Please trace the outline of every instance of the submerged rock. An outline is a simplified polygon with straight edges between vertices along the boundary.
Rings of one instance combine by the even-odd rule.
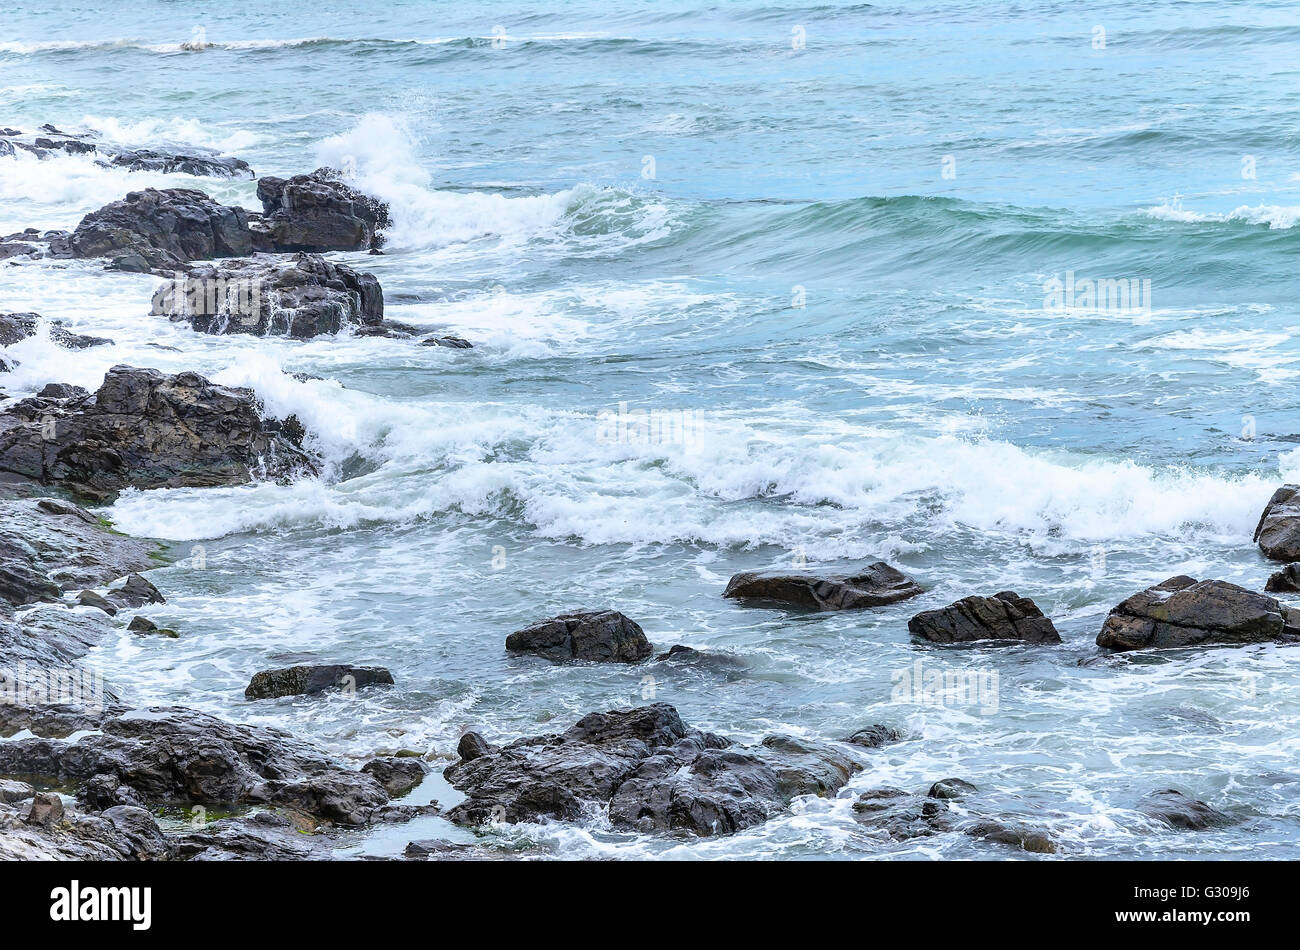
[[[174,639],[179,637],[177,631],[167,628],[162,628],[152,621],[142,616],[135,616],[128,625],[127,631],[142,635],[156,635]]]
[[[140,272],[180,269],[187,261],[246,255],[254,250],[247,214],[243,209],[223,206],[202,192],[190,189],[150,189],[129,194],[85,216],[71,235],[72,254],[80,258],[107,258],[112,269]]]
[[[860,824],[882,832],[896,840],[909,840],[914,838],[931,836],[953,830],[948,817],[949,807],[946,801],[917,795],[892,787],[869,790],[859,796],[852,806],[854,819]]]
[[[867,748],[875,748],[901,741],[903,735],[896,729],[880,724],[876,724],[855,732],[843,741]]]
[[[27,399],[0,415],[0,471],[10,478],[63,488],[92,499],[109,500],[121,489],[239,484],[260,477],[284,477],[297,472],[316,473],[316,462],[301,449],[301,428],[292,417],[284,423],[263,420],[253,391],[216,385],[194,372],[166,376],[156,370],[115,365],[94,394],[69,400]]]
[[[655,705],[588,715],[563,734],[523,739],[499,748],[472,746],[473,758],[463,759],[446,770],[445,778],[469,797],[447,815],[460,823],[533,821],[546,817],[577,821],[594,808],[605,807],[614,826],[645,832],[690,832],[701,835],[725,834],[760,823],[785,809],[796,795],[834,793],[857,766],[833,750],[786,737],[775,737],[757,750],[736,750],[726,738],[686,727],[671,705]]]
[[[468,341],[458,337],[452,336],[438,336],[436,337],[428,337],[420,341],[419,346],[435,346],[447,348],[462,349],[466,349],[473,348],[473,344]]]
[[[160,149],[156,148],[127,148],[104,141],[93,133],[64,133],[46,125],[39,135],[25,134],[17,130],[5,130],[12,143],[43,160],[55,152],[94,156],[98,165],[124,168],[130,171],[146,171],[170,174],[185,174],[198,177],[252,178],[254,173],[246,161],[208,149],[193,147]],[[13,154],[13,144],[0,141],[0,155]],[[4,151],[6,144],[9,148],[8,154]]]
[[[303,339],[326,334],[336,334],[348,328],[383,328],[383,291],[374,276],[305,252],[288,261],[265,257],[192,265],[160,286],[154,294],[152,312],[188,324],[197,331],[214,334],[244,333],[261,336],[274,335]]]
[[[34,259],[68,259],[74,257],[70,242],[71,236],[69,232],[55,229],[42,231],[34,228],[29,229],[0,237],[0,260],[19,258]]]
[[[576,612],[551,618],[510,634],[506,641],[508,651],[535,653],[556,661],[573,660],[632,663],[644,659],[652,653],[652,647],[640,626],[617,610]]]
[[[258,251],[316,251],[379,249],[383,243],[382,230],[390,225],[388,205],[345,184],[339,172],[329,168],[320,168],[309,174],[295,176],[285,179],[267,175],[258,181],[257,196],[263,206],[263,215],[252,220],[254,246]]]
[[[310,695],[332,690],[349,691],[375,685],[393,685],[394,681],[391,673],[387,669],[376,667],[356,667],[348,665],[300,665],[292,667],[259,672],[254,675],[244,694],[246,698],[255,699],[276,698],[291,695]]]
[[[0,314],[0,345],[7,346],[36,335],[42,318],[40,314],[29,312]],[[49,327],[49,337],[55,344],[71,349],[84,349],[96,346],[113,344],[111,339],[73,333],[57,322],[52,322]],[[74,390],[80,387],[69,387],[64,384],[49,384],[46,389],[52,386]]]
[[[907,624],[912,634],[937,643],[969,642],[983,640],[1017,640],[1034,643],[1051,644],[1061,643],[1061,639],[1051,620],[1045,616],[1032,600],[1006,590],[990,597],[972,596],[964,598],[946,607],[917,614]]]
[[[1176,790],[1166,789],[1150,793],[1137,806],[1144,814],[1163,822],[1171,827],[1186,830],[1203,830],[1232,822],[1231,816],[1201,801],[1193,799]]]
[[[805,608],[827,611],[882,606],[917,596],[924,591],[917,583],[885,562],[875,562],[861,570],[850,573],[824,573],[809,571],[787,571],[781,570],[739,573],[730,578],[723,595],[728,598],[767,601]]]
[[[1149,648],[1183,647],[1207,644],[1239,644],[1272,641],[1293,641],[1300,637],[1300,613],[1279,603],[1275,598],[1219,580],[1198,581],[1188,576],[1176,576],[1134,595],[1111,610],[1097,639],[1098,646],[1121,651]]]
[[[1271,559],[1286,561],[1300,561],[1300,485],[1286,484],[1277,489],[1266,505],[1255,530],[1253,538],[1258,544],[1262,552]]]

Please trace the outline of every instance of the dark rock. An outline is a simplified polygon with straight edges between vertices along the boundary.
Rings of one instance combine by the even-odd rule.
[[[40,825],[47,825],[55,823],[61,820],[64,814],[64,807],[61,797],[53,792],[40,792],[35,795],[26,815],[26,820],[29,824]]]
[[[735,749],[723,737],[687,728],[671,705],[656,704],[635,709],[590,714],[564,733],[525,739],[464,759],[445,770],[445,778],[469,797],[447,814],[451,820],[463,823],[534,821],[541,818],[580,819],[592,809],[606,806],[614,826],[646,832],[684,831],[704,835],[727,833],[761,822],[784,809],[799,794],[830,794],[855,767],[831,750],[781,736],[752,753]]]
[[[875,562],[862,570],[843,574],[826,574],[808,571],[769,571],[740,573],[731,578],[724,592],[723,597],[773,602],[822,611],[875,607],[897,602],[922,594],[922,588],[908,577],[884,562]]]
[[[674,659],[680,659],[696,655],[701,651],[679,644],[673,646],[667,651],[656,656],[655,661],[662,661]]]
[[[39,259],[67,259],[74,256],[71,247],[71,233],[60,230],[49,230],[42,232],[33,228],[0,237],[0,260],[16,258]]]
[[[1275,598],[1218,580],[1198,581],[1188,576],[1176,576],[1134,595],[1111,610],[1097,639],[1098,646],[1118,650],[1193,646],[1205,644],[1239,644],[1272,641],[1290,641],[1300,638],[1300,615],[1278,602]]]
[[[120,806],[108,809],[102,815],[94,817],[65,810],[60,820],[47,824],[29,824],[0,805],[0,860],[62,860],[85,861],[126,860],[165,860],[172,855],[172,848],[152,817],[142,809]]]
[[[463,349],[473,348],[473,344],[468,341],[458,337],[452,336],[441,336],[439,337],[429,337],[420,341],[419,345],[424,346],[435,346],[448,348]]]
[[[1255,530],[1253,538],[1258,544],[1262,552],[1271,559],[1285,561],[1300,561],[1300,485],[1287,484],[1277,489],[1267,503]]]
[[[77,596],[77,603],[82,606],[92,607],[101,610],[111,616],[115,616],[119,609],[105,598],[94,591],[90,590],[83,590]]]
[[[976,791],[976,786],[961,779],[955,778],[948,778],[934,783],[927,793],[928,797],[938,799],[958,799]]]
[[[165,598],[152,583],[138,573],[133,573],[127,577],[126,581],[121,587],[110,590],[108,597],[122,607],[137,608],[149,603],[165,603]]]
[[[161,628],[152,621],[142,616],[135,616],[128,625],[128,631],[139,635],[157,635],[175,639],[179,637],[177,631],[167,628]]]
[[[0,774],[40,776],[54,783],[84,782],[101,775],[112,776],[151,803],[166,805],[243,806],[268,805],[292,808],[323,820],[349,825],[367,824],[389,797],[375,777],[340,766],[284,731],[226,722],[206,714],[174,706],[103,720],[99,734],[87,735],[72,744],[44,739],[25,739],[0,742]]]
[[[225,819],[204,824],[196,831],[178,838],[174,845],[178,857],[185,860],[200,861],[254,860],[259,861],[286,861],[328,858],[328,842],[322,834],[307,835],[291,818],[272,812],[263,811],[243,818]]]
[[[261,418],[259,403],[251,390],[219,386],[192,372],[167,377],[156,370],[117,366],[108,371],[100,389],[91,396],[55,401],[31,398],[0,414],[0,472],[45,485],[56,485],[91,499],[108,501],[124,488],[203,486],[244,483],[259,476],[278,478],[297,472],[316,472],[316,463],[278,426]]]
[[[30,312],[0,314],[0,346],[9,346],[26,339],[36,333],[37,327],[41,318],[39,314]]]
[[[143,272],[178,269],[187,261],[248,255],[253,249],[247,214],[242,209],[222,206],[202,192],[189,189],[144,189],[89,214],[80,222],[71,237],[71,249],[78,258],[105,257],[113,269]]]
[[[114,341],[109,338],[74,333],[57,324],[50,328],[50,339],[58,345],[71,349],[86,349],[106,345],[112,345]]]
[[[983,640],[1018,640],[1035,643],[1050,644],[1060,643],[1061,639],[1051,620],[1045,616],[1033,601],[1010,591],[998,593],[991,597],[975,596],[966,597],[946,607],[917,614],[908,623],[909,632],[932,642],[949,643]]]
[[[1030,853],[1055,854],[1059,848],[1049,835],[1044,832],[1017,825],[1008,825],[995,821],[983,821],[966,830],[966,834],[983,839],[1013,846]]]
[[[257,250],[278,252],[295,251],[322,252],[340,250],[361,250],[380,247],[383,242],[381,231],[390,225],[389,210],[386,203],[362,193],[344,183],[336,170],[322,167],[309,174],[283,179],[267,175],[258,181],[257,195],[263,206],[263,217],[252,222],[254,244]]]
[[[356,667],[348,665],[302,665],[264,671],[255,674],[245,692],[245,697],[251,699],[275,698],[290,695],[309,695],[335,689],[352,690],[377,685],[394,685],[393,677],[388,670],[376,667]]]
[[[429,766],[419,758],[400,757],[382,757],[367,762],[360,770],[373,776],[382,784],[389,796],[395,798],[405,794],[420,784],[431,770]]]
[[[73,385],[60,383],[50,383],[43,387],[37,395],[41,398],[58,400],[78,398],[88,395],[88,391],[81,387]]]
[[[479,733],[470,731],[464,734],[459,741],[457,750],[460,757],[463,761],[469,761],[492,752],[498,748],[488,743]]]
[[[902,740],[902,735],[898,730],[881,724],[876,724],[855,732],[844,741],[849,743],[867,748],[877,748]]]
[[[184,152],[167,152],[154,149],[141,148],[121,151],[111,157],[110,164],[132,171],[148,171],[172,174],[185,174],[197,177],[244,178],[254,178],[253,172],[248,163],[240,159],[199,150]],[[104,150],[102,146],[91,146],[92,150]]]
[[[1232,822],[1230,816],[1201,801],[1193,799],[1173,789],[1166,789],[1150,793],[1139,804],[1139,811],[1174,828],[1188,830],[1201,830]]]
[[[1265,590],[1269,592],[1282,592],[1291,593],[1300,592],[1300,563],[1290,563],[1280,570],[1271,574],[1266,583]]]
[[[461,859],[465,857],[467,852],[473,851],[473,846],[469,844],[452,842],[442,839],[424,839],[410,842],[404,850],[404,857],[410,860],[427,860],[435,858]]]
[[[154,294],[152,312],[188,324],[197,331],[214,334],[246,333],[261,336],[273,335],[307,338],[325,334],[336,334],[348,328],[383,327],[383,291],[374,276],[312,254],[300,254],[290,261],[267,258],[242,259],[190,266],[160,286]]]
[[[631,663],[644,659],[651,654],[652,648],[641,627],[617,610],[575,612],[549,619],[512,633],[505,642],[508,651],[536,653],[555,661],[576,660]]]
[[[873,829],[885,832],[891,839],[902,840],[931,836],[953,830],[948,818],[949,808],[946,801],[912,794],[896,788],[880,788],[863,793],[853,804],[853,817],[857,822]]]
[[[104,583],[127,572],[153,566],[150,555],[158,549],[156,545],[109,532],[95,517],[77,506],[52,499],[0,499],[0,597],[16,606],[60,599],[63,587],[75,588],[87,584]]]
[[[100,774],[88,779],[77,791],[77,800],[84,807],[92,811],[100,811],[122,805],[144,808],[148,806],[143,798],[131,787],[122,783],[117,776],[109,774]]]

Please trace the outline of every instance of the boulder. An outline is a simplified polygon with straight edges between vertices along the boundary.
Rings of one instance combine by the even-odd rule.
[[[877,748],[900,741],[903,737],[897,729],[880,724],[877,724],[858,730],[843,741],[866,748]]]
[[[107,258],[111,269],[141,272],[177,270],[187,261],[246,255],[252,252],[253,246],[247,213],[242,209],[223,206],[202,192],[190,189],[150,189],[134,192],[85,216],[71,235],[71,250],[77,258]]]
[[[892,839],[900,841],[932,836],[952,830],[947,802],[941,799],[919,796],[896,788],[887,787],[870,790],[860,795],[852,806],[853,817],[858,823],[883,833]]]
[[[266,175],[258,181],[257,196],[263,206],[263,215],[251,221],[255,249],[261,251],[301,251],[314,252],[377,249],[383,244],[382,230],[390,225],[388,205],[345,184],[337,170],[321,168],[309,174],[295,176],[285,179]]]
[[[122,586],[109,591],[108,597],[120,607],[137,608],[147,604],[165,602],[165,598],[151,582],[136,572],[127,577],[125,582]]]
[[[470,731],[463,734],[459,741],[457,751],[462,761],[469,761],[496,750],[496,747],[487,742],[479,733]]]
[[[990,597],[972,596],[964,598],[946,607],[922,612],[910,619],[907,628],[914,635],[935,643],[953,643],[985,640],[1018,641],[1045,644],[1061,643],[1061,639],[1051,620],[1045,616],[1032,600],[1005,590]]]
[[[652,647],[640,626],[617,610],[575,612],[545,620],[510,634],[506,641],[508,651],[535,653],[555,661],[576,660],[631,663],[644,659],[652,653]]]
[[[386,669],[375,667],[356,667],[348,665],[302,665],[264,671],[255,674],[245,691],[245,697],[251,699],[276,698],[291,695],[309,695],[340,689],[348,691],[375,685],[393,685],[394,681],[391,673]]]
[[[26,816],[27,823],[37,825],[48,825],[58,822],[63,818],[64,812],[63,802],[59,795],[53,792],[40,792],[35,795],[28,808]]]
[[[1230,816],[1204,802],[1193,799],[1176,790],[1166,789],[1153,792],[1143,798],[1138,807],[1141,812],[1164,823],[1170,827],[1185,830],[1204,830],[1214,826],[1226,824],[1232,821]]]
[[[167,628],[161,628],[154,622],[142,616],[136,615],[128,625],[128,631],[140,635],[153,635],[162,636],[174,639],[179,637],[177,631]]]
[[[1198,581],[1188,576],[1176,576],[1132,596],[1111,610],[1097,639],[1098,646],[1119,651],[1149,648],[1182,647],[1210,644],[1241,644],[1271,641],[1289,642],[1300,638],[1300,614],[1278,602],[1275,598],[1219,580]]]
[[[1267,558],[1283,561],[1300,561],[1300,485],[1287,484],[1278,488],[1267,503],[1255,530],[1253,538]]]
[[[78,605],[98,609],[113,617],[119,609],[111,602],[93,590],[86,589],[77,594],[76,600]]]
[[[288,261],[266,257],[192,265],[162,284],[154,294],[152,312],[190,325],[196,331],[213,334],[245,333],[260,336],[275,335],[303,339],[350,329],[383,328],[383,292],[374,276],[305,252]]]
[[[1265,591],[1270,592],[1276,592],[1293,593],[1300,592],[1300,562],[1288,564],[1280,570],[1271,574],[1266,582]]]
[[[318,464],[301,448],[302,430],[293,416],[283,422],[262,419],[259,402],[251,390],[219,386],[192,371],[168,376],[157,371],[118,365],[109,370],[100,388],[93,395],[61,401],[32,397],[0,414],[0,476],[62,488],[94,500],[109,501],[122,489],[240,484],[258,477],[280,478],[301,472],[316,473]]]
[[[432,769],[419,758],[386,756],[374,759],[364,765],[361,771],[373,776],[381,783],[390,797],[395,798],[405,794],[420,784]]]
[[[809,571],[765,571],[740,573],[730,578],[723,595],[728,598],[771,602],[802,608],[825,611],[874,607],[893,603],[919,595],[924,591],[916,582],[885,562],[875,562],[858,571],[847,573],[825,573]]]
[[[857,766],[830,749],[788,737],[777,737],[755,750],[736,749],[724,737],[688,728],[669,704],[654,704],[646,707],[590,714],[562,734],[522,739],[500,748],[470,746],[474,756],[450,766],[443,775],[454,787],[466,792],[467,799],[448,813],[450,820],[468,824],[496,821],[522,822],[548,818],[576,820],[604,807],[613,826],[647,833],[684,832],[702,835],[725,834],[760,823],[787,808],[795,795],[835,793]]]

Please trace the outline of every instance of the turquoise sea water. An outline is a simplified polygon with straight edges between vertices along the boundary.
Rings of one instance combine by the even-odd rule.
[[[180,563],[153,573],[170,602],[155,619],[184,632],[176,642],[120,638],[92,658],[136,702],[178,702],[292,729],[344,757],[409,747],[447,758],[467,727],[496,740],[563,728],[588,711],[656,699],[673,703],[687,721],[749,741],[776,730],[829,739],[884,721],[910,737],[870,756],[850,792],[961,776],[982,787],[989,812],[1049,830],[1067,857],[1300,856],[1298,654],[1270,646],[1109,659],[1093,643],[1107,610],[1130,593],[1178,572],[1261,587],[1270,570],[1249,537],[1271,489],[1300,473],[1296,272],[1300,243],[1300,14],[1292,3],[1006,4],[563,3],[550,12],[511,3],[282,4],[257,14],[214,3],[142,2],[113,9],[53,1],[10,12],[0,33],[0,126],[88,129],[125,144],[215,146],[279,176],[334,164],[392,204],[395,221],[385,256],[336,255],[379,276],[391,318],[471,339],[471,352],[352,337],[305,342],[204,337],[147,314],[155,280],[62,261],[0,266],[0,308],[39,311],[117,344],[70,354],[37,339],[13,348],[23,363],[0,387],[19,396],[56,379],[94,386],[114,362],[193,370],[257,389],[272,412],[298,412],[331,465],[326,478],[289,485],[129,493],[106,513],[125,531],[171,539]],[[602,823],[490,829],[489,846],[557,856],[1024,857],[959,834],[895,844],[855,824],[848,792],[724,840],[672,842],[614,833]],[[72,155],[45,161],[0,158],[0,231],[64,226],[133,188],[186,185],[255,209],[254,183],[121,172]],[[883,558],[929,587],[924,598],[880,610],[813,617],[736,606],[719,595],[736,570]],[[657,647],[685,643],[710,653],[698,666],[560,667],[504,655],[506,633],[564,609],[614,606],[640,621]],[[1009,588],[1034,598],[1058,623],[1064,646],[945,649],[912,643],[905,622],[915,611]],[[246,703],[241,690],[255,670],[310,659],[385,664],[399,687],[357,698]],[[1173,786],[1235,815],[1233,826],[1196,834],[1161,829],[1134,810],[1143,793]],[[996,703],[916,702],[893,689],[915,663],[997,682]],[[1149,286],[1140,308],[1086,300],[1051,307],[1050,280]],[[621,408],[657,413],[655,432],[608,426]],[[358,839],[355,850],[390,851],[406,839]],[[407,836],[468,835],[441,825]]]

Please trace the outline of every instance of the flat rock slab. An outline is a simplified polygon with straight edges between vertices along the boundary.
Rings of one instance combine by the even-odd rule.
[[[394,685],[394,679],[387,669],[376,667],[358,667],[347,665],[300,665],[292,667],[263,671],[255,674],[245,692],[246,698],[255,699],[276,698],[291,695],[310,695],[332,690],[343,690],[348,691],[375,685]]]
[[[1285,561],[1300,561],[1300,485],[1286,484],[1276,490],[1265,507],[1254,533],[1254,538],[1263,553],[1271,559]]]
[[[639,625],[618,611],[583,611],[551,618],[510,634],[506,641],[506,649],[512,652],[534,653],[555,661],[580,660],[599,662],[636,662],[650,656],[653,648]]]
[[[1058,644],[1061,639],[1050,618],[1046,617],[1032,600],[1005,590],[990,597],[972,596],[964,598],[946,607],[917,614],[907,624],[912,634],[937,643],[954,643],[986,640],[1017,641],[1045,644]]]
[[[113,533],[99,519],[74,504],[53,498],[0,499],[0,597],[16,606],[59,599],[63,590],[106,583],[128,573],[156,566],[150,556],[158,550],[157,544]]]
[[[730,578],[723,595],[727,598],[768,602],[821,611],[852,609],[882,606],[917,596],[924,592],[918,583],[885,562],[875,562],[858,571],[843,573],[823,573],[812,571],[786,571],[780,570],[740,573]]]
[[[1181,574],[1133,595],[1111,610],[1097,639],[1098,646],[1120,651],[1150,648],[1170,648],[1214,644],[1243,644],[1273,641],[1288,642],[1300,639],[1300,614],[1270,596],[1219,580],[1199,580]]]

